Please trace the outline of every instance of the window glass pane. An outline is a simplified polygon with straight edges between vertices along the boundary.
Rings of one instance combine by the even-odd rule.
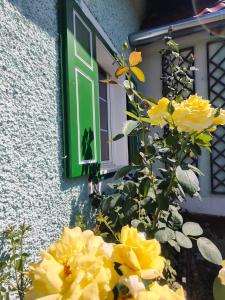
[[[99,82],[99,96],[104,99],[107,100],[107,84],[106,84]],[[107,79],[107,74],[99,65],[99,81],[102,80]]]
[[[109,141],[108,132],[105,132],[101,131],[101,161],[109,161]]]
[[[85,26],[85,25],[79,17],[75,13],[75,26],[76,42],[75,47],[76,45],[76,56],[83,60],[90,66],[91,66],[92,62],[92,58],[91,39],[92,39],[91,32],[88,27]]]
[[[109,142],[109,138],[108,113],[109,115],[108,108],[108,104],[107,99],[108,101],[107,84],[99,83],[99,92],[100,100],[99,98],[100,118],[101,139],[101,161],[109,161],[110,159]],[[99,65],[99,80],[106,79],[107,79],[107,74]]]
[[[108,130],[108,115],[107,102],[105,102],[100,99],[100,128],[106,130]]]

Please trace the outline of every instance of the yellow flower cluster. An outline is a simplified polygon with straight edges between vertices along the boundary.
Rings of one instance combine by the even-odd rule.
[[[225,259],[222,264],[222,267],[220,271],[219,272],[218,278],[219,278],[222,285],[225,285]]]
[[[163,98],[159,100],[158,104],[152,106],[148,113],[152,125],[157,125],[162,127],[168,124],[171,128],[176,128],[180,132],[199,132],[205,130],[211,131],[215,130],[217,125],[225,125],[225,110],[221,109],[218,116],[217,114],[217,110],[211,106],[210,102],[201,98],[200,96],[196,95],[191,95],[189,98],[180,103],[172,101],[172,105],[174,110],[170,114],[169,110],[169,106],[170,102],[167,98]]]
[[[156,281],[146,289],[141,279],[149,279],[153,280],[162,275],[164,264],[164,258],[160,256],[160,244],[155,240],[147,240],[143,234],[138,232],[137,229],[126,226],[122,228],[120,240],[121,244],[114,244],[106,243],[100,236],[95,236],[93,232],[89,230],[83,231],[78,227],[73,229],[65,228],[60,239],[50,246],[47,252],[41,251],[42,258],[41,262],[31,265],[29,272],[32,283],[32,287],[26,292],[25,300],[107,300],[114,299],[113,289],[119,283],[127,286],[129,291],[127,295],[119,296],[118,299],[143,300],[186,300],[182,290],[172,291],[167,285],[161,286]],[[115,263],[119,263],[122,274],[120,277],[115,269]]]

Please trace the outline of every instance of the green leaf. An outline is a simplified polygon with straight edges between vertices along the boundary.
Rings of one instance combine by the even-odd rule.
[[[126,113],[126,115],[130,116],[130,117],[139,121],[140,118],[133,113],[128,111],[124,112]]]
[[[175,109],[172,103],[172,101],[170,101],[168,105],[167,110],[169,113],[170,114],[172,115]]]
[[[159,230],[155,233],[155,237],[160,243],[164,243],[175,238],[175,235],[174,231],[167,227]]]
[[[110,212],[111,209],[114,209],[120,199],[121,195],[117,193],[117,194],[110,195],[109,197],[105,198],[102,202],[102,208],[103,212]]]
[[[151,184],[150,178],[148,177],[146,177],[142,179],[139,186],[139,191],[142,196],[147,197]]]
[[[178,243],[176,242],[178,241],[173,240],[169,240],[168,243],[178,252],[180,252],[180,247]]]
[[[112,138],[112,141],[116,141],[124,137],[124,134],[118,134]]]
[[[178,143],[179,139],[178,135],[174,135],[168,134],[168,136],[166,138],[166,143],[167,145],[176,146]]]
[[[170,206],[170,213],[167,221],[169,226],[174,230],[176,230],[180,229],[183,223],[183,218],[181,214],[179,213],[177,209],[172,206]]]
[[[225,298],[225,285],[222,285],[222,284],[219,278],[217,277],[214,282],[213,287],[213,292],[214,300],[224,300]]]
[[[162,210],[166,210],[166,212],[169,208],[169,199],[167,196],[166,198],[162,195],[158,195],[157,198],[158,207]]]
[[[147,105],[148,103],[151,107],[152,104],[157,104],[158,102],[158,101],[152,98],[151,98],[147,97],[149,98],[144,98],[144,100],[142,101],[147,102]]]
[[[143,163],[143,158],[140,154],[139,152],[138,152],[134,154],[131,159],[131,162],[136,165],[142,165]]]
[[[128,174],[133,168],[132,166],[126,166],[124,167],[123,167],[117,171],[115,175],[114,174],[114,179],[116,180],[121,178]]]
[[[130,120],[126,121],[126,122],[123,127],[122,132],[124,136],[127,136],[138,126],[139,122],[137,121]]]
[[[209,146],[211,141],[212,141],[212,136],[209,134],[205,134],[201,133],[203,134],[198,135],[195,141],[199,144],[203,146]]]
[[[146,210],[147,214],[153,214],[155,211],[157,207],[157,205],[156,201],[153,200],[151,196],[150,198],[149,196],[147,197],[142,200],[141,199],[141,204],[145,210]]]
[[[176,177],[178,181],[184,190],[186,192],[192,196],[197,192],[200,191],[199,182],[197,177],[193,171],[189,169],[187,170],[181,169],[181,168],[179,165],[176,170]]]
[[[201,170],[196,167],[192,165],[188,164],[188,168],[190,169],[197,174],[201,176],[205,176],[204,175],[201,171]]]
[[[203,257],[208,261],[218,265],[221,265],[222,261],[222,256],[219,250],[213,242],[206,238],[202,237],[200,237],[199,239],[198,237],[197,244],[198,248]]]
[[[176,239],[178,243],[181,247],[189,249],[190,248],[192,248],[192,243],[190,239],[182,233],[178,231],[176,231]]]
[[[137,188],[136,184],[132,181],[127,181],[124,186],[124,192],[130,196],[131,198],[136,196],[137,194]]]
[[[167,45],[176,52],[179,52],[179,48],[177,43],[176,43],[172,40],[171,40],[167,42]]]
[[[199,224],[194,222],[187,222],[183,225],[182,229],[183,233],[188,236],[199,236],[203,234],[203,230]]]
[[[201,154],[201,147],[197,144],[192,144],[191,147],[191,151],[193,152],[194,156],[202,155]]]

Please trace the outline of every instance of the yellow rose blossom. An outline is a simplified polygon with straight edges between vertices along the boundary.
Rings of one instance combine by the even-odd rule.
[[[52,299],[58,299],[60,295],[59,294],[63,286],[63,279],[64,267],[55,260],[51,255],[44,251],[41,252],[42,260],[39,264],[32,264],[30,267],[30,277],[32,281],[32,287],[26,295],[26,299],[32,300],[33,299],[37,299],[48,295],[52,295]]]
[[[160,299],[159,295],[156,294],[150,291],[143,291],[139,293],[134,299],[135,300],[160,300]]]
[[[169,113],[168,112],[168,105],[170,101],[167,98],[163,97],[163,98],[159,100],[157,105],[153,105],[150,110],[149,109],[147,113],[150,118],[150,121],[152,125],[157,125],[161,127],[165,126],[171,118]]]
[[[139,277],[134,275],[127,278],[123,279],[123,283],[129,288],[129,294],[132,296],[124,299],[129,300],[180,300],[185,300],[185,297],[184,292],[182,288],[176,290],[176,292],[169,288],[168,285],[161,286],[156,282],[151,285],[146,289],[141,280]]]
[[[201,131],[213,126],[214,118],[214,110],[211,105],[209,101],[203,99],[197,95],[191,95],[188,99],[182,102],[176,106],[172,116],[173,121],[179,132],[186,132]]]
[[[149,286],[149,290],[153,293],[157,295],[159,297],[158,300],[185,300],[185,297],[184,292],[182,288],[179,289],[175,292],[171,289],[168,287],[168,285],[161,286],[156,282]]]
[[[144,236],[138,232],[136,228],[131,228],[128,226],[124,226],[121,231],[120,244],[114,246],[114,261],[121,264],[120,269],[124,276],[137,275],[145,279],[152,279],[162,275],[162,272],[164,268],[164,258],[160,256],[161,249],[158,241],[154,239],[150,240],[146,240]]]
[[[50,247],[47,252],[42,252],[42,262],[30,266],[30,275],[32,282],[32,286],[26,295],[26,300],[32,300],[36,299],[43,300],[79,300],[83,299],[88,300],[100,300],[113,299],[113,294],[112,290],[118,281],[118,276],[114,268],[111,257],[106,254],[111,252],[109,247],[105,247],[105,243],[101,237],[94,235],[92,231],[88,230],[83,232],[77,227],[73,229],[65,228],[61,238]]]
[[[219,270],[218,278],[219,278],[222,285],[225,285],[225,259],[222,263],[222,267],[220,271]]]
[[[213,123],[213,125],[225,125],[225,110],[221,109],[219,115],[220,116],[215,117]]]

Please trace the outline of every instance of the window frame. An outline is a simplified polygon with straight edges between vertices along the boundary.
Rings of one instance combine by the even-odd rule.
[[[111,105],[110,90],[110,86],[111,85],[107,84],[107,97],[106,104],[107,102],[108,124],[108,138],[109,144],[108,142],[109,156],[109,160],[102,160],[101,158],[101,164],[105,165],[106,166],[111,164],[112,162],[112,143],[110,143],[111,138],[112,139],[111,120]],[[111,80],[111,77],[105,69],[97,61],[98,65],[106,74],[107,75],[105,79]],[[102,101],[104,101],[106,100],[101,97],[99,92],[99,111],[101,115],[100,103],[100,99]],[[101,127],[101,123],[100,125],[100,141],[102,144],[101,137],[101,130],[103,130]],[[100,151],[100,158],[101,156],[101,150]],[[100,149],[101,149],[101,145],[100,144]]]
[[[107,84],[108,102],[108,115],[109,131],[111,138],[122,131],[122,127],[127,118],[125,114],[125,111],[127,107],[126,96],[126,92],[120,87],[115,85]],[[128,152],[128,141],[127,137],[125,137],[118,141],[109,143],[110,147],[111,156],[109,161],[101,161],[100,174],[106,174],[117,171],[120,168],[126,165],[128,165],[129,161]],[[107,73],[108,79],[115,80],[122,84],[126,77],[122,75],[120,79],[116,79],[114,74],[118,66],[113,55],[113,51],[110,51],[103,41],[96,35],[96,56],[97,64]],[[115,115],[116,107],[115,91],[121,89],[121,94],[123,93],[124,104],[122,113],[124,117]],[[123,154],[125,154],[122,160],[118,159],[118,149],[120,149],[120,155],[122,150]],[[114,118],[116,116],[119,118]],[[116,126],[119,124],[121,126]]]

